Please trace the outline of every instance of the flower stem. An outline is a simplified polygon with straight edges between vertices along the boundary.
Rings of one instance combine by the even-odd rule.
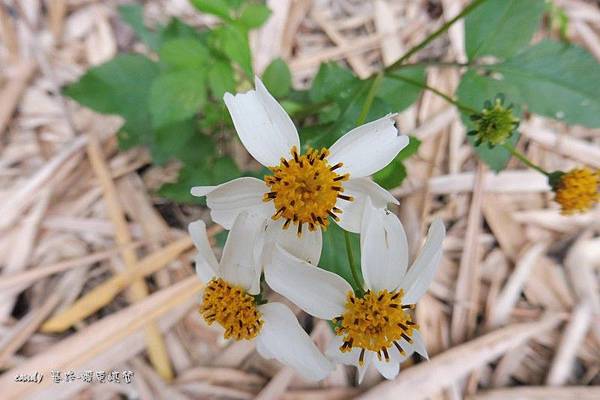
[[[457,100],[442,92],[424,83],[408,78],[402,76],[394,75],[388,75],[389,78],[397,80],[400,80],[413,85],[430,91],[435,94],[439,96],[448,102],[454,105],[461,110],[470,114],[474,114],[478,113],[478,111],[461,103]]]
[[[373,81],[370,86],[364,103],[359,116],[357,120],[355,125],[358,126],[362,125],[365,121],[367,117],[372,105],[377,92],[382,82],[384,76],[382,72],[379,72],[373,79]]]
[[[505,142],[505,143],[501,145],[511,153],[511,154],[522,162],[529,167],[547,176],[550,176],[550,173],[546,171],[537,165],[531,162],[528,158],[513,147],[512,144]]]
[[[344,230],[344,235],[347,255],[348,261],[352,275],[354,282],[355,280],[356,288],[361,291],[361,293],[356,293],[362,296],[362,284],[354,259],[351,247],[350,239],[350,235],[348,231]]]
[[[447,22],[421,42],[413,47],[409,50],[397,61],[393,64],[386,68],[387,71],[391,71],[398,68],[407,60],[416,53],[428,45],[432,41],[445,32],[456,22],[467,15],[471,12],[476,8],[485,2],[487,0],[475,0],[468,5],[456,16]]]

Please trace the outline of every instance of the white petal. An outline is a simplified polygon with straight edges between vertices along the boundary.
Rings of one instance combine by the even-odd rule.
[[[225,92],[224,101],[229,111],[239,137],[246,149],[257,161],[266,166],[274,166],[279,165],[281,157],[290,158],[290,149],[295,145],[300,151],[300,145],[297,131],[291,119],[278,102],[272,97],[257,76],[255,80],[256,89],[235,96]]]
[[[429,230],[427,239],[419,255],[407,273],[401,285],[405,292],[403,300],[404,304],[413,304],[417,302],[427,290],[436,273],[438,265],[442,256],[442,244],[445,234],[445,228],[441,220],[438,219],[433,222]]]
[[[416,352],[426,359],[430,359],[429,358],[426,348],[425,342],[419,330],[413,330],[412,338],[413,340],[412,346],[415,352]]]
[[[357,366],[360,354],[360,349],[354,348],[348,352],[341,352],[340,349],[343,343],[343,337],[336,335],[332,339],[329,343],[325,353],[328,357],[338,363],[346,365],[352,365]]]
[[[257,338],[258,345],[257,351],[267,349],[266,358],[275,358],[284,364],[293,368],[305,378],[311,380],[322,380],[334,369],[334,365],[323,356],[306,332],[301,327],[291,310],[281,303],[269,303],[258,307],[264,318],[264,324]]]
[[[394,379],[398,375],[399,371],[399,363],[392,360],[387,361],[374,358],[374,364],[377,369],[385,378],[389,380]]]
[[[276,221],[270,220],[267,226],[265,241],[266,246],[278,244],[291,254],[304,261],[306,261],[314,265],[318,265],[322,248],[322,233],[320,228],[313,231],[305,230],[299,238],[296,230],[291,227],[287,229],[283,230],[284,219],[280,219]],[[269,263],[269,255],[265,254],[266,258],[262,262]]]
[[[337,224],[345,230],[356,233],[360,232],[360,228],[364,206],[365,198],[369,196],[374,207],[379,208],[385,208],[388,203],[398,204],[398,201],[386,190],[374,182],[369,178],[358,178],[351,179],[343,184],[345,194],[353,197],[354,201],[347,201],[339,198],[336,203],[336,207],[340,208],[343,212],[337,215],[341,218]]]
[[[359,362],[361,349],[357,348],[353,348],[347,352],[340,351],[340,348],[343,343],[343,339],[342,336],[335,336],[330,342],[326,350],[325,354],[336,363],[340,363],[346,365],[351,365],[358,368],[358,378],[359,384],[362,382],[363,378],[373,359],[374,353],[369,351],[365,351],[364,362],[363,366],[360,366]]]
[[[209,281],[214,277],[218,275],[219,269],[219,265],[210,246],[206,230],[206,224],[201,220],[189,223],[188,230],[193,241],[199,253],[195,256],[196,272],[199,278],[205,283]]]
[[[350,285],[342,278],[335,274],[312,265],[292,255],[280,246],[276,244],[270,262],[265,267],[265,278],[268,285],[274,290],[287,298],[308,313],[316,317],[329,320],[341,315],[345,309],[346,295],[353,290]]]
[[[332,166],[342,161],[343,165],[338,173],[342,174],[348,172],[351,178],[368,176],[387,166],[408,143],[410,139],[405,135],[400,135],[394,124],[393,115],[389,115],[356,128],[344,135],[331,146],[328,161]]]
[[[229,282],[240,286],[247,290],[249,294],[258,294],[260,291],[260,279],[261,269],[255,255],[255,248],[260,234],[265,228],[266,223],[264,217],[255,213],[243,212],[237,217],[229,234],[223,250],[223,254],[220,265],[222,278]]]
[[[364,358],[364,362],[362,366],[361,365],[357,363],[358,373],[358,384],[361,384],[367,371],[370,366],[372,361],[374,358],[374,353],[366,350]]]
[[[263,202],[263,195],[269,190],[264,182],[258,179],[250,177],[241,177],[217,186],[203,187],[193,187],[191,193],[195,196],[206,196],[207,204],[211,211],[211,217],[213,221],[219,224],[228,230],[232,227],[234,221],[238,214],[246,210],[251,210],[269,217],[275,212],[272,202]]]
[[[401,363],[411,356],[414,351],[411,346],[413,346],[404,341],[400,341],[399,343],[404,351],[404,354],[400,353],[400,351],[393,345],[387,349],[390,359],[397,363]]]
[[[408,261],[408,246],[405,232],[397,216],[387,210],[374,208],[371,204],[371,200],[367,198],[363,215],[361,235],[361,263],[363,276],[367,288],[378,291],[385,289],[392,292],[399,287],[405,274]]]

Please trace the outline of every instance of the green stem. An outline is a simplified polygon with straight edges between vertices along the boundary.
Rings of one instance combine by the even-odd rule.
[[[505,143],[501,145],[506,149],[514,156],[526,165],[531,168],[547,176],[550,176],[550,173],[546,171],[537,165],[533,163],[524,155],[514,148],[511,143],[505,142]]]
[[[357,289],[362,290],[362,283],[355,263],[354,258],[351,247],[350,239],[350,235],[348,231],[344,230],[344,234],[347,256],[348,260],[353,279],[355,282]],[[362,296],[362,293],[356,293],[360,296]]]
[[[365,122],[374,100],[374,99],[381,84],[384,76],[382,72],[379,72],[373,79],[373,81],[370,87],[368,92],[360,114],[356,122],[356,126],[360,126]]]
[[[435,94],[439,96],[448,102],[454,105],[461,110],[466,112],[470,114],[474,114],[478,113],[478,111],[470,107],[464,105],[455,99],[444,93],[424,83],[401,76],[397,75],[388,75],[389,78],[393,79],[400,80],[413,85],[430,91]]]
[[[475,0],[468,5],[456,16],[447,22],[417,45],[412,48],[408,51],[397,61],[393,64],[386,68],[387,71],[391,71],[398,68],[407,60],[416,53],[428,45],[432,41],[445,32],[456,22],[467,15],[487,0]]]

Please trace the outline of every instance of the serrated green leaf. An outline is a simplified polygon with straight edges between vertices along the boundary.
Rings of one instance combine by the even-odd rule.
[[[407,108],[417,100],[423,89],[418,84],[424,85],[426,82],[425,68],[421,66],[415,67],[406,67],[392,72],[385,75],[376,96],[389,104],[395,112],[400,112]],[[415,82],[414,85],[400,78]]]
[[[272,95],[277,98],[286,96],[290,92],[292,81],[291,73],[286,63],[281,58],[277,58],[271,62],[264,72],[262,78],[263,82]]]
[[[247,32],[233,25],[225,25],[214,29],[211,33],[210,39],[212,48],[219,52],[223,53],[228,58],[238,64],[248,76],[252,76],[251,56]]]
[[[271,14],[271,10],[267,6],[260,4],[248,4],[243,10],[238,20],[238,22],[248,29],[253,29],[262,26],[267,20]]]
[[[223,0],[190,0],[193,6],[200,11],[220,17],[227,21],[231,20],[230,6],[227,1]]]
[[[334,273],[340,276],[348,282],[356,292],[363,289],[359,289],[353,279],[347,256],[345,241],[344,232],[335,222],[331,221],[328,228],[322,233],[323,241],[323,248],[319,262],[319,266],[324,269]],[[354,233],[349,233],[352,253],[358,269],[358,273],[361,274],[360,265],[360,242],[359,235]]]
[[[116,114],[125,118],[125,123],[119,134],[119,143],[122,148],[127,148],[148,142],[148,136],[151,131],[149,110],[146,105],[150,90],[151,83],[159,73],[159,69],[156,63],[141,55],[135,55],[121,54],[108,62],[90,69],[76,82],[64,88],[64,94],[84,105],[98,112],[106,114]]]
[[[189,38],[196,39],[201,41],[201,43],[205,43],[204,39],[207,34],[206,32],[199,32],[194,28],[188,25],[177,18],[172,18],[168,24],[160,32],[160,43],[176,39],[183,38]]]
[[[233,92],[235,89],[235,80],[234,71],[230,63],[224,60],[217,60],[209,69],[208,81],[213,97],[220,100],[222,99],[225,92]]]
[[[153,137],[150,147],[153,162],[160,165],[174,158],[178,159],[178,154],[181,150],[186,148],[189,141],[195,133],[195,125],[192,119],[178,122],[154,130]]]
[[[210,57],[208,49],[196,39],[183,37],[166,41],[162,44],[159,52],[160,60],[165,63],[170,67],[178,69],[201,69],[206,65]]]
[[[501,93],[505,94],[508,103],[520,104],[520,98],[514,95],[513,91],[507,91],[508,87],[502,82],[478,75],[475,71],[468,71],[462,78],[461,82],[457,91],[458,101],[462,104],[476,110],[481,110],[485,101],[494,99],[497,94]],[[491,149],[485,143],[475,147],[473,137],[467,136],[468,140],[472,144],[477,155],[493,170],[497,172],[504,169],[511,157],[510,152],[501,146],[496,146]],[[467,113],[461,111],[461,118],[468,132],[476,127],[475,126]],[[519,138],[519,132],[514,132],[509,141],[515,146]],[[515,114],[520,117],[518,110]]]
[[[491,55],[501,58],[506,58],[515,54],[529,43],[533,35],[538,29],[544,9],[544,0],[488,0],[478,7],[465,18],[465,44],[467,55],[470,60],[487,55]]]
[[[593,56],[578,46],[545,40],[527,49],[502,63],[484,67],[488,70],[494,72],[505,89],[505,93],[512,95],[514,103],[520,103],[527,106],[528,110],[534,113],[558,119],[571,124],[580,124],[590,127],[600,127],[600,65]]]
[[[373,175],[373,180],[385,189],[392,189],[400,186],[407,175],[406,167],[404,165],[403,161],[407,159],[418,151],[421,141],[417,138],[411,135],[409,143],[404,149],[403,148],[391,163]]]
[[[200,70],[182,70],[161,75],[153,82],[150,93],[149,103],[152,116],[152,125],[156,128],[160,128],[178,121],[182,121],[193,116],[206,101],[206,76],[204,71]]]

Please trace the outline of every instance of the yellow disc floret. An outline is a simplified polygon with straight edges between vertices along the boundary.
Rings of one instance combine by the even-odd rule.
[[[561,207],[561,213],[567,215],[573,214],[579,212],[585,212],[591,209],[600,199],[600,195],[598,191],[600,183],[600,173],[597,171],[593,171],[588,168],[577,168],[566,173],[560,174],[554,189],[556,195],[555,200]]]
[[[384,290],[376,292],[368,291],[362,298],[358,297],[352,292],[348,293],[345,306],[346,310],[343,315],[334,319],[339,324],[336,328],[336,334],[343,337],[344,344],[339,348],[343,352],[347,352],[355,348],[361,348],[359,363],[363,364],[365,351],[376,352],[379,359],[389,360],[388,347],[395,346],[401,354],[405,353],[398,342],[401,338],[411,344],[413,331],[419,328],[408,311],[414,308],[414,304],[402,305],[403,289],[391,292]]]
[[[348,201],[352,201],[353,197],[342,194],[344,190],[342,183],[349,179],[349,174],[339,175],[335,171],[341,167],[342,163],[331,166],[326,159],[330,152],[326,149],[316,150],[310,149],[305,155],[300,155],[295,145],[291,150],[292,158],[288,160],[282,158],[279,166],[271,167],[272,175],[265,176],[264,181],[271,191],[264,195],[264,202],[273,201],[276,211],[272,218],[276,220],[282,218],[286,220],[283,227],[287,229],[292,222],[298,225],[297,232],[301,236],[303,224],[307,224],[310,231],[314,231],[319,226],[325,228],[329,225],[328,216],[338,220],[336,213],[342,213],[341,209],[335,207],[338,198]]]
[[[229,283],[221,278],[215,278],[208,283],[205,290],[202,303],[200,307],[200,312],[209,325],[216,321],[225,329],[224,337],[227,339],[232,338],[237,340],[246,339],[252,339],[257,336],[261,329],[263,324],[262,315],[257,309],[255,300],[240,287]]]

